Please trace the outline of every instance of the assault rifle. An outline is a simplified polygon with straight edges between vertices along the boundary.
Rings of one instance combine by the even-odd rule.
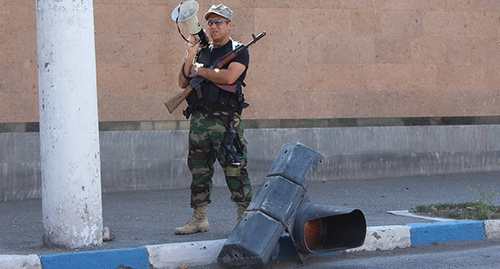
[[[198,87],[203,83],[207,81],[205,78],[199,77],[195,77],[190,80],[189,85],[183,91],[172,98],[165,103],[168,110],[171,114],[189,95],[193,90]],[[244,45],[241,45],[226,54],[219,59],[218,59],[209,67],[210,69],[221,68],[225,66],[234,59],[241,53],[246,50],[250,46],[260,39],[266,35],[265,31],[256,36],[252,34],[253,40],[248,43]],[[221,89],[227,91],[235,93],[235,84],[230,85],[214,84]]]

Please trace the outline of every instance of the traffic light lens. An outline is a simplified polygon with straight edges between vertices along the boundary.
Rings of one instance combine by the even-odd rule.
[[[323,234],[323,223],[322,219],[317,219],[306,222],[304,226],[304,238],[307,246],[309,250],[313,251],[320,247],[322,247],[324,235]]]

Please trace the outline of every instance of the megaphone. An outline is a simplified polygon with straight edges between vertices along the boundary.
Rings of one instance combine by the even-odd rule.
[[[200,25],[199,21],[196,15],[199,8],[199,4],[195,1],[187,1],[185,2],[181,2],[173,11],[171,16],[173,20],[177,23],[178,30],[184,40],[188,41],[182,34],[178,25],[178,22],[182,22],[186,27],[191,35],[197,35],[199,38],[200,46],[204,47],[208,45],[209,41],[207,36],[204,30]]]

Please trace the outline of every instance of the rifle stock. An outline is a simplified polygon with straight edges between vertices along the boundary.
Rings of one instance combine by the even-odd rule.
[[[169,112],[172,113],[189,95],[193,90],[190,86],[187,86],[183,91],[179,93],[175,96],[166,102],[165,104]]]
[[[166,107],[171,114],[189,95],[193,90],[190,86],[189,86],[184,89],[184,90],[173,97],[165,103]],[[217,86],[221,89],[228,92],[235,93],[235,91],[236,85],[234,84],[229,85],[215,84]]]

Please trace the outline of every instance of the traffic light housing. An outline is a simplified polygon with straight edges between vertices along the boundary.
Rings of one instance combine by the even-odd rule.
[[[338,208],[326,205],[314,204],[305,202],[300,204],[295,213],[292,224],[288,227],[288,231],[301,260],[304,261],[308,254],[337,251],[361,246],[364,242],[366,231],[366,222],[363,213],[357,209],[352,209]]]
[[[288,143],[282,147],[269,172],[243,216],[237,224],[226,241],[218,257],[218,263],[228,266],[246,266],[267,264],[277,258],[279,253],[279,239],[284,232],[288,231],[301,260],[304,261],[308,254],[338,250],[357,247],[363,244],[366,233],[366,222],[363,214],[360,210],[344,209],[310,203],[307,193],[307,187],[306,176],[311,167],[315,170],[321,158],[319,153],[299,143]]]

